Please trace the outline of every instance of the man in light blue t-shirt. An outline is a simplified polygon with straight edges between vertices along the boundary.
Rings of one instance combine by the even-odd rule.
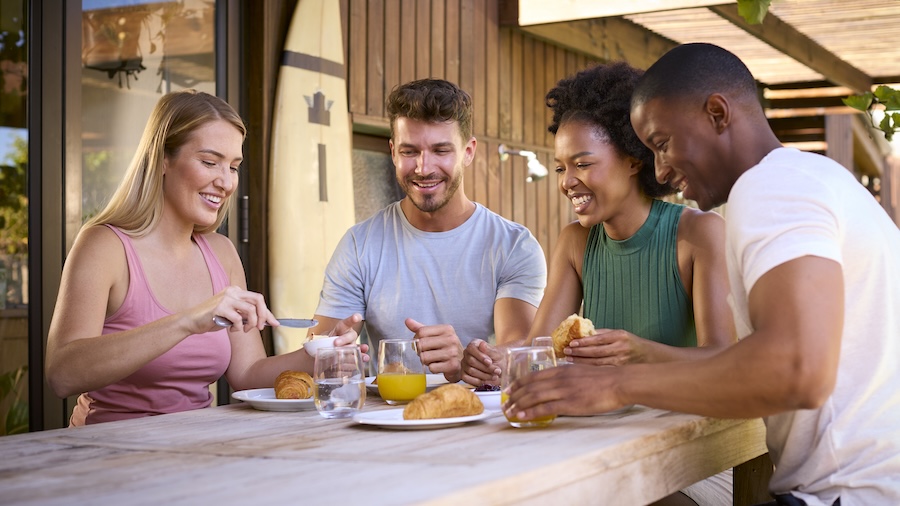
[[[406,196],[350,229],[340,241],[326,269],[324,282],[316,314],[319,324],[310,333],[324,334],[366,329],[372,353],[377,353],[378,342],[386,338],[417,338],[421,358],[432,373],[442,373],[451,383],[460,380],[463,349],[472,340],[497,336],[505,340],[522,340],[527,336],[546,283],[546,264],[541,247],[526,228],[503,218],[466,197],[463,186],[463,170],[473,162],[477,141],[472,135],[472,103],[468,94],[445,80],[425,79],[398,86],[389,96],[387,104],[391,127],[390,147],[397,179]]]

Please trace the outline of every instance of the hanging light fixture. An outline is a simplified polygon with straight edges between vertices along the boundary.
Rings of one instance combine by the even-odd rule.
[[[500,144],[498,149],[501,161],[507,161],[510,155],[515,155],[527,158],[527,172],[526,182],[533,182],[548,176],[548,169],[538,161],[536,153],[526,150],[520,150],[508,148],[505,144]]]

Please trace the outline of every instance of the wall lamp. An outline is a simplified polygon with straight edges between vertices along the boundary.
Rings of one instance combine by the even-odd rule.
[[[548,176],[548,169],[539,162],[535,153],[531,151],[511,149],[504,144],[500,144],[498,149],[501,161],[507,161],[510,155],[517,155],[527,158],[527,164],[528,174],[526,180],[528,182],[533,182]]]

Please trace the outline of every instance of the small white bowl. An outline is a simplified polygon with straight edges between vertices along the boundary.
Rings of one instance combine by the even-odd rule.
[[[315,336],[303,345],[304,349],[310,356],[315,357],[318,349],[323,348],[330,348],[334,347],[334,342],[339,336],[323,336]]]
[[[474,393],[479,397],[486,410],[499,411],[501,404],[501,391],[475,391]]]

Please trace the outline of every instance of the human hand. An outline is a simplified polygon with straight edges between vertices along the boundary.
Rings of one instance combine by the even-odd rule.
[[[463,354],[463,348],[459,339],[451,325],[444,324],[436,325],[425,325],[410,318],[406,318],[405,324],[414,334],[413,338],[417,340],[417,344],[421,361],[434,373],[442,373],[448,382],[455,383],[461,379],[461,365]]]
[[[564,351],[566,357],[572,357],[577,364],[608,366],[618,366],[633,363],[648,362],[648,357],[645,340],[627,331],[618,329],[598,329],[593,335],[573,340]]]
[[[276,327],[280,325],[268,308],[262,295],[258,293],[245,290],[236,286],[229,286],[211,298],[186,312],[189,316],[189,330],[191,334],[201,334],[221,328],[212,321],[215,316],[224,317],[233,324],[227,330],[232,331],[240,329],[244,332],[248,332],[253,328],[260,330],[267,324]]]
[[[475,339],[467,345],[464,351],[461,370],[462,379],[468,383],[476,386],[480,386],[485,383],[489,383],[493,385],[499,385],[502,372],[501,366],[503,355],[498,348],[492,346],[480,339]]]
[[[356,325],[362,321],[362,317],[359,313],[355,313],[338,322],[329,333],[330,336],[340,335],[344,335],[351,331],[355,331]]]
[[[593,367],[581,365],[574,365],[567,367],[556,367],[534,372],[516,381],[508,387],[509,399],[502,407],[507,417],[525,421],[552,415],[570,415],[579,416],[592,415],[610,411],[624,407],[627,404],[617,397],[617,379],[620,369],[612,367]]]
[[[332,335],[339,335],[334,341],[334,347],[347,346],[353,346],[357,345],[358,335],[352,326],[352,324],[357,323],[362,320],[359,314],[355,314],[341,322],[335,327],[335,331],[332,331]],[[369,346],[366,344],[360,344],[359,346],[363,362],[367,362],[371,359],[367,353]],[[339,327],[342,329],[346,328],[349,329],[340,334],[335,334],[335,332]]]

